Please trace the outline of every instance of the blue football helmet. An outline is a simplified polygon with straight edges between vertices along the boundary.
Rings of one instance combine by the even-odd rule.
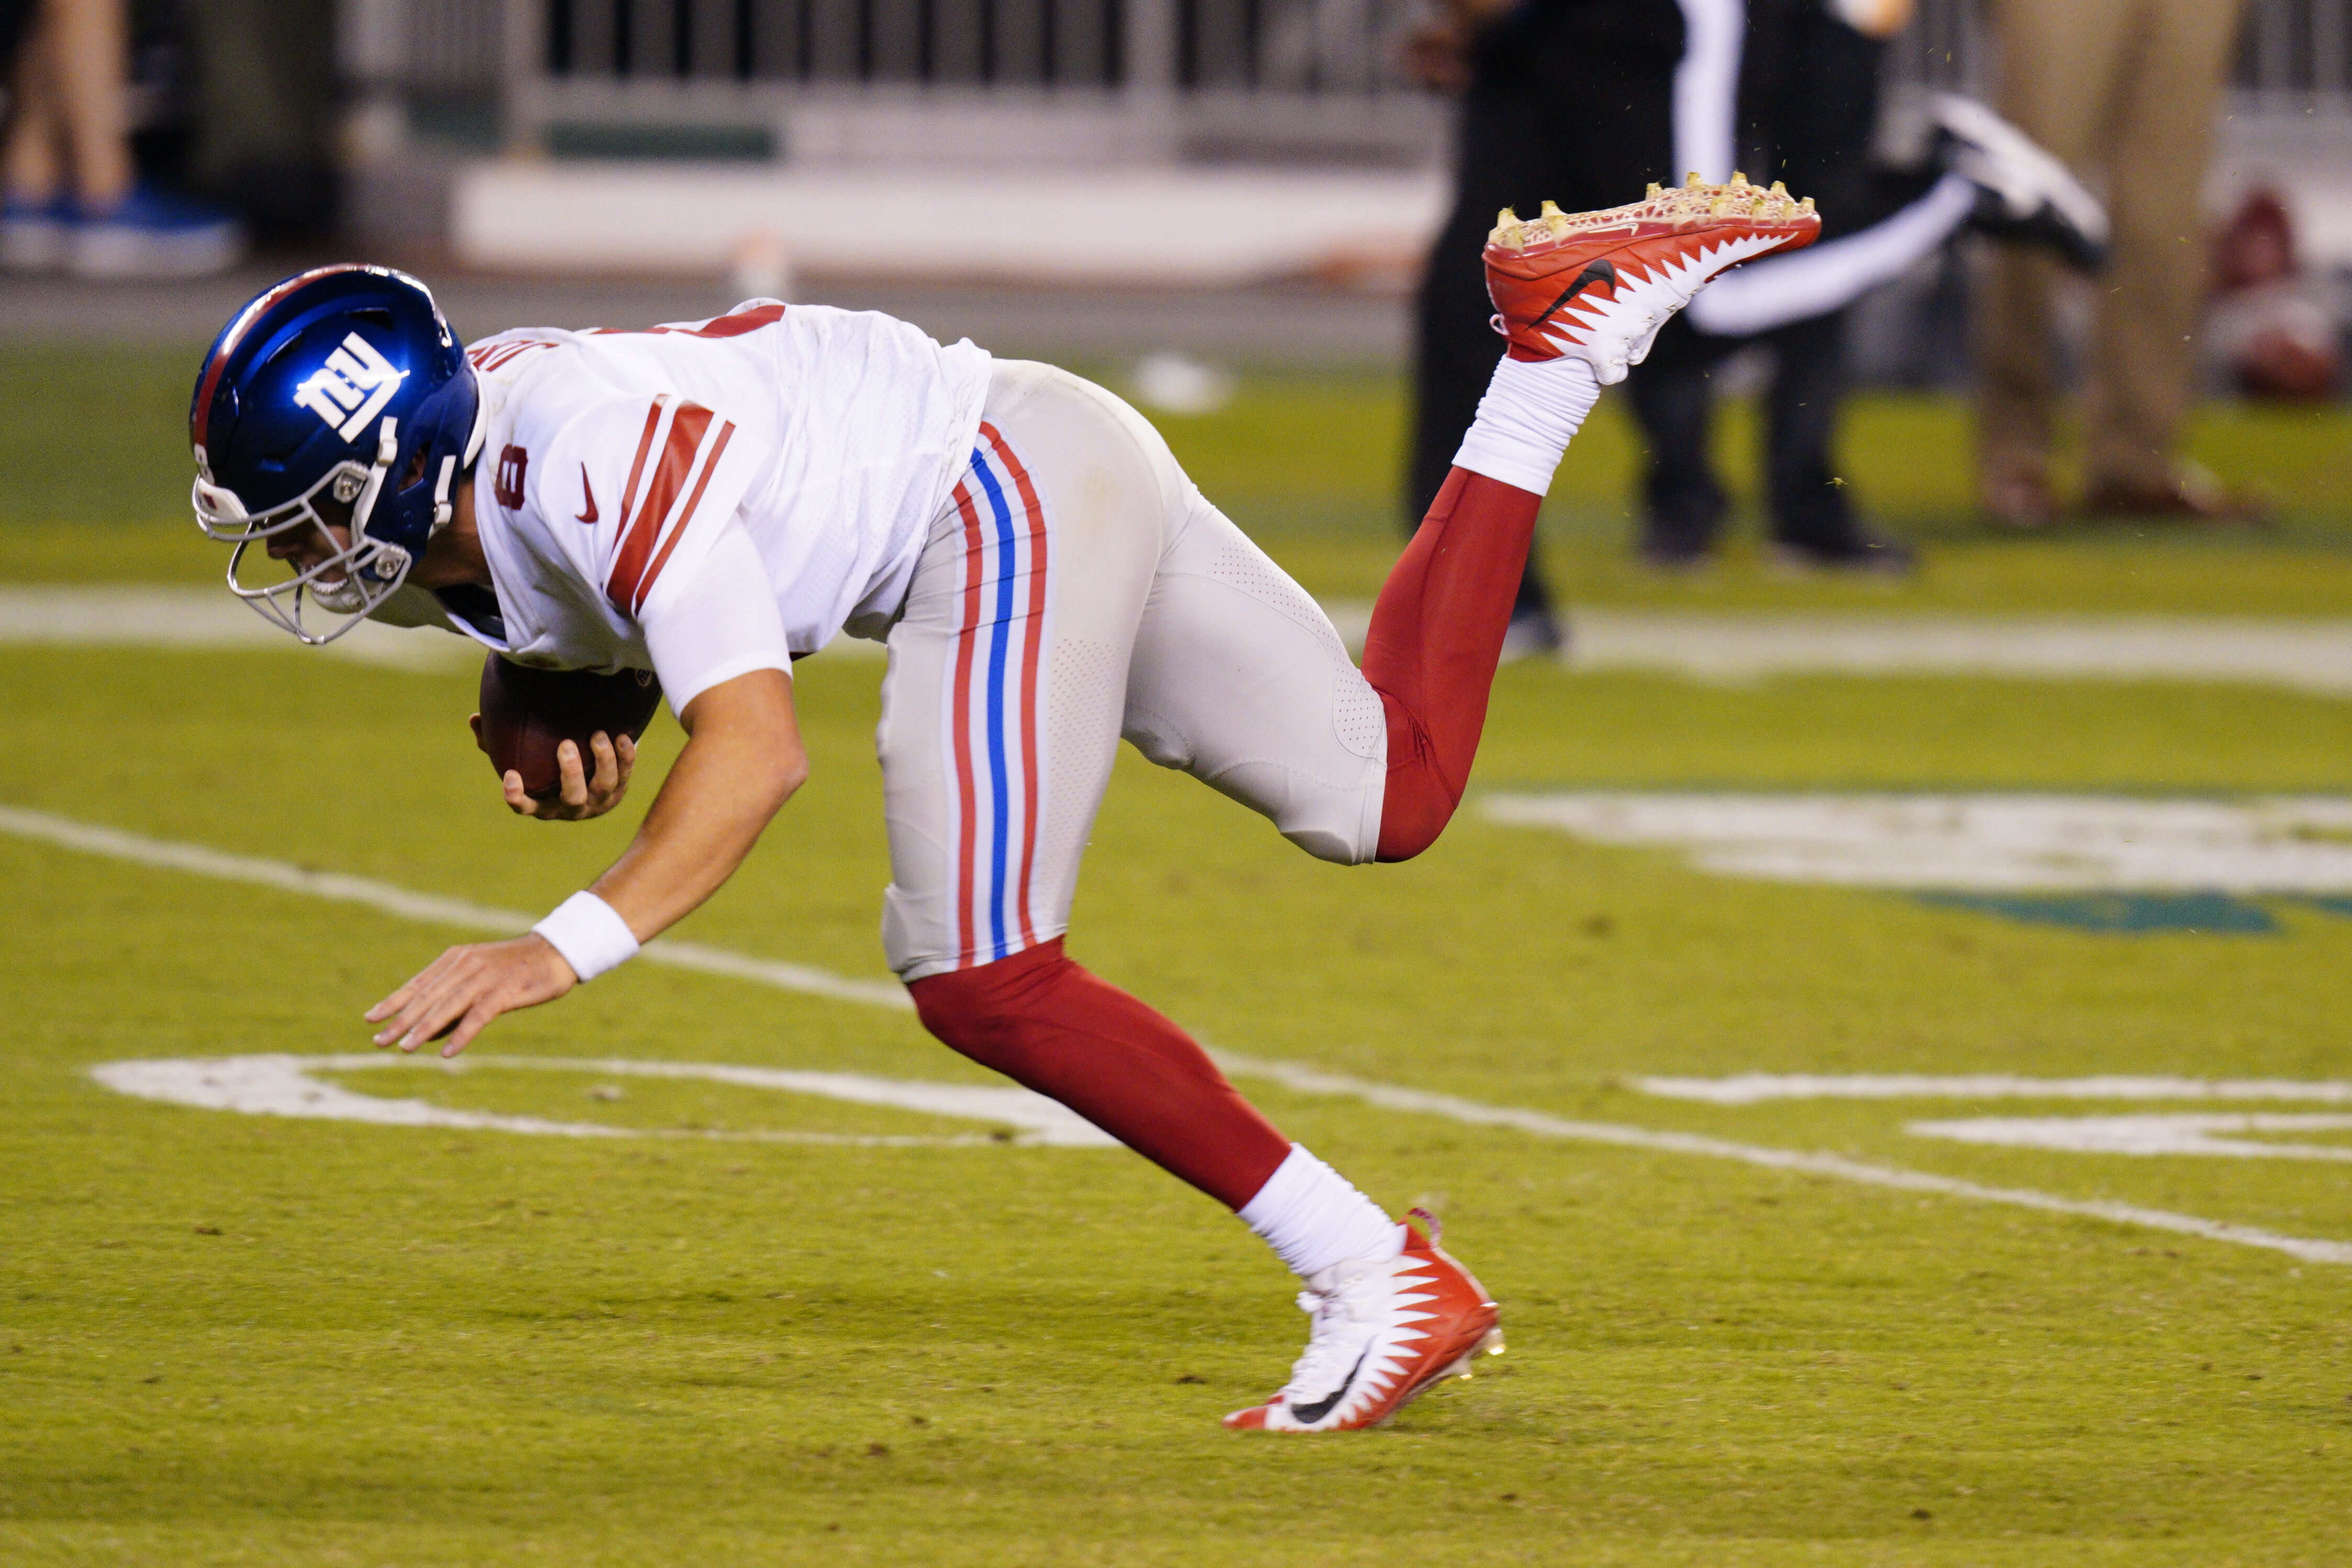
[[[191,440],[199,474],[192,494],[198,522],[209,538],[236,545],[226,575],[232,591],[306,643],[323,644],[348,631],[397,591],[433,535],[450,520],[455,477],[472,467],[485,437],[484,408],[460,342],[422,282],[393,268],[346,264],[316,268],[282,281],[242,307],[210,349],[199,371],[190,413]],[[248,583],[239,570],[255,543],[306,527],[320,529],[331,553],[281,581]]]

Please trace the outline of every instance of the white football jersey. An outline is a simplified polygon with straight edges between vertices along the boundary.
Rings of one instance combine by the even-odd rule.
[[[719,678],[784,661],[775,640],[794,654],[816,652],[841,631],[880,638],[901,603],[929,523],[945,503],[976,439],[991,359],[967,340],[944,349],[913,326],[879,314],[753,300],[711,320],[630,330],[518,329],[485,339],[467,349],[487,405],[487,433],[475,476],[474,513],[495,583],[497,623],[457,591],[428,604],[422,591],[402,592],[380,618],[466,631],[523,664],[570,669],[656,668],[677,707]],[[777,616],[743,605],[744,577],[761,578]]]

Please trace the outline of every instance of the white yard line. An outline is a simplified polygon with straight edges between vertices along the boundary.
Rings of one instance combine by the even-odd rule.
[[[2041,1078],[2007,1074],[1939,1075],[1888,1074],[1832,1075],[1745,1073],[1718,1078],[1638,1077],[1627,1082],[1647,1094],[1726,1105],[1743,1105],[1792,1099],[2035,1099],[2119,1101],[2246,1101],[2352,1103],[2352,1081],[2208,1080],[2176,1077],[2115,1075],[2070,1078]]]
[[[1475,1125],[1510,1127],[1534,1135],[1727,1159],[1774,1169],[1822,1176],[1868,1186],[1966,1198],[2134,1225],[2280,1251],[2305,1261],[2352,1265],[2352,1243],[2294,1238],[2254,1228],[2119,1203],[2070,1199],[2026,1189],[1990,1186],[1955,1178],[1857,1162],[1839,1156],[1750,1145],[1697,1134],[1566,1119],[1534,1111],[1488,1105],[1459,1098],[1375,1083],[1296,1065],[1221,1054],[1219,1061],[1234,1073],[1267,1079],[1301,1092],[1342,1096],[1387,1109],[1432,1114]]]
[[[0,806],[0,831],[111,858],[368,906],[403,919],[510,936],[530,928],[536,916],[405,889],[365,878],[313,871],[287,862],[229,853],[198,845],[163,841],[33,810]],[[895,983],[856,980],[812,967],[665,938],[646,945],[641,956],[655,963],[749,979],[787,990],[911,1011],[904,988]]]
[[[1707,681],[1745,681],[1791,674],[1989,675],[2039,678],[2242,682],[2338,695],[2352,694],[2352,621],[2186,616],[1971,616],[1947,614],[1754,614],[1643,611],[1573,606],[1569,664],[1577,669],[1651,671]],[[0,585],[0,643],[293,649],[299,645],[216,587]],[[467,668],[480,660],[477,647],[444,633],[367,624],[326,648],[331,655],[388,667],[429,671]],[[1324,605],[1352,646],[1360,647],[1371,610],[1368,601],[1332,601]],[[880,657],[881,645],[843,636],[826,650],[835,658]]]
[[[455,1110],[422,1101],[358,1093],[311,1075],[413,1067],[451,1077],[499,1068],[714,1082],[1018,1127],[1005,1141],[1017,1145],[1092,1148],[1118,1146],[1115,1141],[1056,1102],[1018,1086],[959,1084],[882,1079],[862,1074],[794,1071],[729,1064],[469,1054],[446,1062],[431,1055],[373,1052],[320,1056],[267,1053],[221,1058],[187,1058],[114,1061],[92,1069],[91,1077],[119,1092],[160,1102],[251,1114],[592,1138],[675,1137],[877,1146],[994,1145],[999,1140],[985,1134],[945,1136],[636,1128]]]
[[[1384,1109],[1433,1115],[1470,1125],[1511,1128],[1531,1135],[1726,1159],[1880,1187],[1969,1199],[2105,1220],[2274,1250],[2306,1261],[2352,1265],[2352,1243],[2293,1238],[2256,1228],[2118,1203],[2071,1199],[2026,1189],[2000,1187],[1816,1154],[1741,1144],[1697,1134],[1562,1118],[1541,1113],[1368,1082],[1298,1065],[1219,1052],[1218,1061],[1231,1073],[1276,1082],[1298,1092],[1347,1098]],[[361,878],[313,872],[291,864],[144,837],[37,811],[0,807],[0,831],[84,852],[365,905],[407,920],[507,933],[527,928],[531,917]],[[905,1009],[909,1006],[899,988],[690,945],[658,942],[647,946],[646,958],[844,1000]]]

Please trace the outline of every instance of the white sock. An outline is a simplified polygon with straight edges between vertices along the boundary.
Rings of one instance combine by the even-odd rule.
[[[1539,496],[1545,494],[1567,446],[1597,402],[1601,386],[1591,365],[1580,358],[1567,357],[1543,361],[1517,361],[1506,356],[1498,363],[1472,425],[1453,464]]]
[[[1331,1167],[1295,1143],[1287,1156],[1238,1215],[1297,1274],[1307,1279],[1343,1260],[1388,1261],[1402,1250],[1405,1230]]]

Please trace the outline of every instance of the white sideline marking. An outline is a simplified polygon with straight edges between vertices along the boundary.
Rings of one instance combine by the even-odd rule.
[[[680,1137],[879,1146],[973,1145],[1000,1142],[984,1134],[952,1136],[862,1135],[782,1131],[736,1132],[645,1129],[446,1109],[421,1101],[362,1094],[311,1077],[311,1073],[412,1067],[457,1074],[482,1069],[520,1069],[718,1082],[1018,1127],[1012,1144],[1069,1147],[1117,1147],[1117,1142],[1058,1103],[1023,1088],[898,1081],[855,1074],[782,1071],[741,1066],[621,1060],[476,1055],[447,1061],[382,1053],[315,1056],[268,1053],[214,1059],[167,1059],[106,1063],[90,1070],[93,1079],[121,1092],[154,1101],[243,1113],[358,1122],[382,1125],[488,1130],[575,1137]]]
[[[2175,1077],[2123,1075],[2048,1079],[2002,1074],[1951,1075],[1859,1074],[1844,1075],[1745,1073],[1718,1078],[1637,1077],[1627,1081],[1630,1085],[1653,1095],[1727,1105],[1746,1105],[1787,1099],[2075,1099],[2114,1101],[2219,1100],[2352,1103],[2352,1081],[2203,1080]]]
[[[2179,616],[2024,617],[1935,615],[1747,615],[1573,607],[1568,663],[1577,669],[1650,671],[1712,682],[1742,682],[1796,673],[1856,675],[1947,674],[2058,679],[2231,681],[2339,695],[2352,695],[2352,621]],[[217,588],[0,586],[0,643],[298,649],[299,645]],[[480,649],[463,638],[369,623],[326,646],[330,655],[394,668],[436,671],[478,664]],[[1328,601],[1324,607],[1352,648],[1360,649],[1371,610],[1368,601]],[[844,636],[825,650],[835,657],[880,657],[882,646]]]
[[[1693,1134],[1606,1124],[1575,1122],[1539,1113],[1373,1083],[1301,1066],[1214,1052],[1226,1071],[1277,1082],[1295,1091],[1353,1098],[1382,1108],[1437,1115],[1471,1125],[1511,1127],[1541,1137],[1579,1140],[1737,1160],[1769,1168],[1800,1171],[1871,1186],[1967,1198],[2139,1226],[2281,1251],[2307,1261],[2352,1264],[2352,1243],[2296,1239],[2253,1228],[2121,1204],[2068,1199],[2025,1189],[2001,1188],[1821,1155],[1744,1145]],[[0,807],[0,831],[115,858],[362,904],[405,919],[509,931],[524,927],[527,917],[356,878],[310,872],[291,865],[145,838],[35,811]],[[647,946],[646,956],[668,950],[664,961],[870,1005],[911,1007],[897,988],[852,980],[800,967],[658,942]],[[718,962],[680,959],[681,949]]]
[[[1377,1084],[1301,1066],[1220,1054],[1219,1062],[1236,1074],[1265,1078],[1298,1092],[1348,1097],[1382,1108],[1434,1114],[1468,1124],[1511,1127],[1536,1135],[1735,1160],[1763,1167],[1823,1176],[1868,1186],[1953,1197],[2134,1225],[2284,1252],[2304,1261],[2352,1264],[2352,1243],[2294,1238],[2255,1228],[2114,1202],[2070,1199],[2026,1189],[1987,1186],[1974,1182],[1853,1161],[1840,1156],[1750,1145],[1697,1134],[1564,1119],[1538,1112],[1487,1105],[1451,1096]]]
[[[1909,675],[1993,675],[2017,678],[2240,682],[2336,695],[2352,694],[2352,621],[2195,616],[2032,616],[1751,614],[1633,611],[1578,605],[1570,607],[1570,644],[1563,661],[1576,669],[1649,671],[1710,682],[1744,683],[1782,674]],[[1334,601],[1324,606],[1352,648],[1360,649],[1372,608],[1367,601]]]
[[[2213,1135],[2219,1134],[2352,1130],[2352,1115],[2254,1114],[2175,1114],[2031,1118],[1987,1118],[1909,1123],[1905,1130],[1915,1134],[1982,1145],[2137,1156],[2180,1155],[2352,1161],[2352,1146],[2263,1142]]]
[[[136,585],[117,587],[0,587],[0,644],[98,645],[304,651],[302,645],[220,588],[198,589]],[[431,672],[478,667],[483,653],[469,640],[365,622],[322,650],[340,659],[404,670]]]
[[[1546,827],[1601,843],[1683,849],[1692,865],[1712,873],[1780,881],[1859,886],[2000,891],[2111,890],[2317,894],[2352,891],[2352,800],[2328,797],[2271,797],[2240,801],[2024,793],[1918,794],[1802,794],[1565,791],[1489,794],[1481,804],[1488,820],[1511,825]]]
[[[112,858],[368,906],[400,918],[511,936],[536,923],[532,915],[416,892],[365,878],[313,871],[284,862],[234,854],[192,844],[162,841],[34,810],[0,806],[0,831]],[[763,959],[701,945],[660,938],[645,946],[641,956],[655,963],[749,979],[784,989],[908,1011],[913,1004],[896,983],[856,980],[803,965]]]

